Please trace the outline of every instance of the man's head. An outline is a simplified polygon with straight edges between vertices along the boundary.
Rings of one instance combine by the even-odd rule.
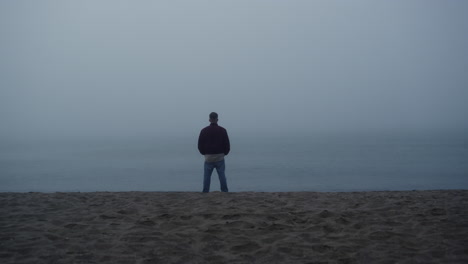
[[[218,121],[218,114],[216,112],[212,112],[211,114],[210,112],[209,119],[210,123],[217,123]]]

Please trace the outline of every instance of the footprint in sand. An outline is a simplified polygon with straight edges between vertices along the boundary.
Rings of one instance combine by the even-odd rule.
[[[347,218],[343,217],[341,217],[335,220],[335,222],[339,224],[345,225],[349,225],[350,223],[350,222]]]
[[[327,210],[323,210],[322,212],[318,214],[321,218],[327,218],[333,216],[333,212],[332,214],[331,212]]]
[[[192,216],[190,215],[184,215],[179,217],[181,218],[179,219],[184,220],[191,220],[192,218]]]
[[[245,229],[254,228],[255,226],[254,224],[246,221],[234,221],[232,222],[227,222],[226,221],[225,226],[232,228],[240,228]]]
[[[146,220],[145,220],[137,222],[139,225],[150,226],[154,226],[157,224],[153,221],[148,219]]]
[[[332,247],[328,245],[322,244],[318,244],[320,245],[315,245],[311,246],[311,249],[314,251],[318,251],[316,252],[322,253],[332,250]]]
[[[257,243],[253,242],[248,242],[246,243],[234,246],[230,249],[236,252],[249,252],[257,250],[261,248]]]
[[[100,215],[100,218],[105,219],[115,219],[119,217],[108,215],[102,214],[104,215]]]
[[[295,247],[291,247],[287,246],[289,247],[280,247],[279,246],[278,251],[287,255],[295,256],[296,257],[300,257],[304,256],[304,250],[303,250],[300,248]]]
[[[221,218],[224,220],[236,220],[240,218],[241,216],[238,214],[227,214],[229,215],[225,215]]]
[[[385,240],[396,235],[397,234],[392,232],[386,231],[378,231],[371,233],[369,236],[370,239],[375,240]]]
[[[88,227],[88,225],[84,225],[75,223],[71,223],[66,225],[63,227],[70,229],[84,229]]]

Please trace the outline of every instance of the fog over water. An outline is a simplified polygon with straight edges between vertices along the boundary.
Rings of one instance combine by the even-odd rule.
[[[195,1],[117,1],[111,0],[45,1],[0,1],[0,191],[201,191],[203,157],[198,153],[196,143],[200,129],[208,124],[208,113],[218,111],[221,125],[227,128],[232,145],[227,161],[227,177],[231,191],[329,191],[447,189],[468,188],[468,15],[468,1],[359,1],[281,1],[277,0]],[[217,190],[218,179],[212,179],[213,190]]]
[[[468,33],[468,1],[163,1],[110,1],[0,1],[0,139],[124,137],[156,136],[197,134],[207,123],[208,113],[216,110],[220,115],[220,122],[231,134],[276,133],[286,135],[290,133],[382,131],[452,131],[462,133],[468,131]]]

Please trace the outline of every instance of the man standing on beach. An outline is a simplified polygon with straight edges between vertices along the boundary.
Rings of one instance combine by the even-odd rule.
[[[204,171],[203,192],[209,192],[212,172],[216,167],[220,183],[222,192],[228,192],[227,183],[225,173],[225,164],[224,157],[230,152],[230,141],[226,129],[218,125],[218,113],[212,112],[209,116],[210,125],[201,130],[198,141],[198,148],[200,153],[205,156]]]

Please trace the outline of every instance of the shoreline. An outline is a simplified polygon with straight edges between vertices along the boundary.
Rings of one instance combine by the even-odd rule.
[[[413,190],[406,191],[324,192],[232,192],[228,193],[174,192],[56,192],[52,193],[30,192],[26,193],[10,192],[0,192],[0,262],[5,263],[296,263],[319,262],[358,263],[468,263],[468,190]]]
[[[247,193],[260,193],[258,194],[267,193],[316,193],[320,194],[327,193],[382,193],[417,192],[442,192],[449,191],[447,192],[458,191],[463,192],[468,191],[468,189],[458,188],[456,189],[423,189],[401,190],[351,190],[347,191],[343,190],[333,191],[271,191],[230,191],[224,194],[230,194],[234,193],[238,194]],[[66,194],[81,194],[104,193],[114,193],[118,194],[127,193],[171,193],[190,194],[203,193],[200,191],[141,191],[136,190],[122,191],[105,191],[100,190],[96,191],[0,191],[0,195],[3,194],[59,194],[57,193]],[[223,193],[219,190],[215,190],[208,193]]]

